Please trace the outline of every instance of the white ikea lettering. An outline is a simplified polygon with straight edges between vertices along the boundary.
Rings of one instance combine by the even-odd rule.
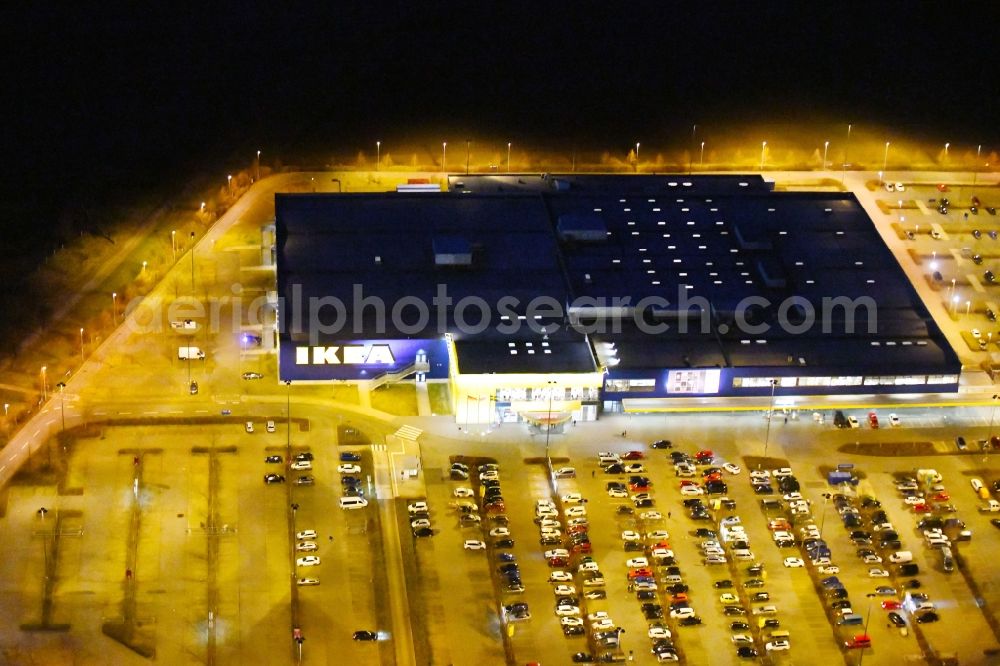
[[[353,365],[380,364],[391,365],[395,363],[395,358],[389,345],[381,344],[373,345],[353,345],[322,347],[296,347],[296,364],[303,365],[310,365],[342,364]]]

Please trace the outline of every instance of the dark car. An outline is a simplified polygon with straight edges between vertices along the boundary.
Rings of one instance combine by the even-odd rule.
[[[585,632],[583,626],[562,626],[562,630],[565,637],[583,635]]]
[[[702,508],[691,509],[689,516],[692,520],[711,520],[711,517],[707,510],[707,509]]]
[[[358,630],[353,633],[353,640],[358,641],[378,641],[378,634],[376,631],[364,630]]]
[[[754,484],[753,489],[754,493],[760,495],[769,495],[774,494],[774,488],[769,484]]]
[[[875,508],[877,509],[881,507],[881,502],[875,498],[870,496],[864,496],[861,501],[861,506],[864,508]]]
[[[761,591],[753,594],[750,598],[752,602],[760,602],[769,601],[770,597],[768,592]]]
[[[678,624],[681,626],[694,626],[702,624],[702,619],[697,616],[689,616],[678,619]]]
[[[846,599],[848,596],[848,591],[844,588],[834,588],[827,591],[827,596],[832,599]]]
[[[434,533],[432,529],[428,527],[421,527],[413,530],[413,536],[418,537],[431,537]]]
[[[299,461],[314,461],[314,456],[311,452],[305,451],[307,452],[300,452],[294,455],[294,460]]]
[[[656,598],[656,592],[652,590],[638,590],[636,593],[637,599],[643,601],[648,600],[652,600]]]
[[[624,469],[623,465],[616,463],[607,465],[602,470],[607,474],[624,474]]]
[[[921,587],[921,582],[917,579],[910,579],[900,584],[903,589],[917,589]]]
[[[270,455],[265,458],[265,463],[280,463],[284,462],[282,456],[278,455]]]
[[[657,449],[667,449],[672,448],[672,442],[669,440],[656,440],[650,444],[650,448]]]
[[[655,503],[653,499],[649,498],[644,498],[635,500],[634,499],[634,504],[636,508],[646,508],[653,507]]]
[[[733,581],[725,578],[724,580],[715,581],[712,586],[717,589],[729,589],[733,587]]]
[[[747,616],[747,611],[743,608],[739,606],[732,605],[728,605],[723,607],[723,614],[726,616]]]
[[[758,656],[757,651],[753,648],[749,646],[741,646],[737,648],[737,656],[741,658],[754,658]]]
[[[687,498],[682,501],[682,505],[686,508],[692,508],[704,506],[704,502],[699,498]]]
[[[315,484],[315,480],[314,477],[307,475],[301,475],[296,478],[295,483],[296,485],[305,486],[310,486]]]
[[[693,532],[695,537],[713,539],[717,538],[717,534],[714,530],[707,528],[699,528]]]
[[[497,548],[514,548],[514,541],[508,538],[504,538],[497,541],[493,544]]]
[[[763,587],[765,584],[763,580],[758,578],[747,579],[743,584],[744,588],[749,589]]]
[[[361,484],[361,480],[357,477],[351,476],[342,476],[341,479],[342,486],[357,486]]]
[[[264,474],[264,482],[267,484],[283,483],[285,481],[285,477],[281,475],[272,473],[270,474]]]
[[[675,583],[667,587],[667,590],[673,594],[677,594],[684,593],[688,592],[689,588],[688,584],[680,583]]]
[[[663,616],[663,610],[661,605],[647,602],[647,603],[642,604],[641,609],[644,615],[647,620],[656,619],[661,619]]]
[[[357,453],[349,452],[342,452],[339,457],[340,462],[356,462],[361,460],[361,455]]]
[[[572,659],[573,663],[595,663],[595,658],[588,653],[581,652],[577,652],[572,655]]]
[[[916,616],[916,622],[919,624],[923,624],[936,622],[940,619],[937,613],[933,611],[927,611]]]
[[[730,627],[731,631],[746,631],[750,628],[748,623],[741,621],[735,621],[730,623]]]
[[[772,618],[768,618],[764,620],[762,628],[780,628],[780,623],[778,619]]]
[[[764,565],[759,563],[755,563],[750,565],[746,569],[746,573],[749,575],[757,575],[761,574],[764,570]]]
[[[902,627],[906,626],[906,622],[900,614],[896,612],[889,612],[888,617],[889,621],[894,625],[898,627]]]
[[[985,280],[989,283],[995,283],[996,279],[995,276],[992,271],[989,270],[985,271],[984,276]]]

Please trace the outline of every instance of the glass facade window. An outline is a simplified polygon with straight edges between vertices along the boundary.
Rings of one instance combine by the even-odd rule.
[[[656,389],[656,379],[611,379],[606,382],[606,390],[609,392],[654,392]]]

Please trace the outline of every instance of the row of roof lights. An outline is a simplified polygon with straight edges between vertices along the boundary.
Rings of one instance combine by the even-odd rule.
[[[523,345],[527,354],[532,355],[536,353],[536,349],[534,347],[534,343],[530,342],[524,342]],[[517,355],[519,352],[516,342],[508,342],[509,354],[512,355]],[[551,350],[547,341],[542,341],[540,345],[544,354],[551,354]]]
[[[895,346],[899,344],[903,346],[910,346],[914,345],[921,346],[925,346],[929,343],[925,340],[918,340],[916,341],[906,340],[898,342],[889,340],[884,342],[878,341],[871,341],[870,346],[882,346],[883,344],[886,346]]]

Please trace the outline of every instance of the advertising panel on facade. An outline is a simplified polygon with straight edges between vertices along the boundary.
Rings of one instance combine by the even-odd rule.
[[[715,394],[719,393],[721,373],[721,369],[685,369],[683,370],[670,370],[667,374],[666,390],[668,394]]]
[[[448,374],[448,359],[446,346],[443,339],[407,339],[351,340],[339,341],[334,344],[310,345],[284,339],[280,343],[280,376],[283,381],[366,380],[373,379],[385,373],[395,373],[415,365],[430,379],[446,378]]]

